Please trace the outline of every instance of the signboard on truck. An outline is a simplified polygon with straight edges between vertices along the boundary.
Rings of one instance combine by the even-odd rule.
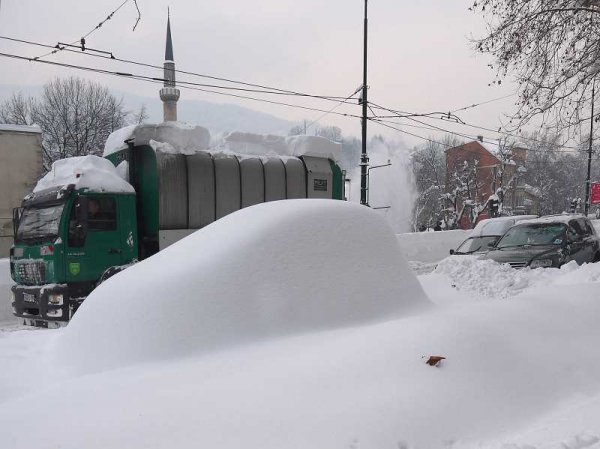
[[[600,205],[600,182],[595,182],[597,183],[592,183],[591,188],[591,204],[594,205]]]

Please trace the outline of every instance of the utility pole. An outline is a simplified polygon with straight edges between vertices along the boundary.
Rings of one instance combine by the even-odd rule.
[[[591,118],[590,121],[590,132],[588,154],[587,176],[586,179],[586,191],[584,209],[584,214],[587,218],[589,211],[590,201],[591,179],[591,172],[592,152],[593,140],[594,118],[594,111],[595,89],[595,80],[594,80],[592,88]]]
[[[368,17],[368,0],[365,0],[364,5],[364,43],[363,66],[362,106],[362,148],[360,165],[361,167],[361,204],[368,206],[367,195],[367,188],[368,165],[369,159],[367,155],[367,109],[368,105],[367,90],[367,55],[368,47],[367,49]]]

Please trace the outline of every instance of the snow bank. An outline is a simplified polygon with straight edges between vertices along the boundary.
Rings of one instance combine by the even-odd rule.
[[[555,285],[563,285],[574,286],[600,282],[600,263],[586,264],[579,266],[573,261],[559,268],[532,269],[528,267],[520,270],[513,269],[507,264],[500,264],[491,260],[480,260],[474,256],[451,256],[440,262],[433,273],[447,276],[457,290],[486,299],[504,299],[513,297],[527,291],[534,290],[542,286]]]
[[[0,389],[19,388],[20,397],[0,403],[0,446],[10,448],[64,449],[201,447],[231,449],[243,447],[264,449],[311,448],[441,448],[510,448],[569,449],[593,448],[599,434],[600,358],[593,355],[600,336],[597,284],[541,287],[516,301],[491,301],[454,308],[430,308],[428,312],[369,325],[299,335],[195,357],[145,364],[57,381],[39,363],[38,353],[32,354],[33,341],[0,342],[0,362],[9,361],[7,351],[18,361],[2,365]],[[130,339],[144,338],[137,329],[148,312],[141,306],[129,322],[113,321],[121,313],[114,313],[93,332],[99,341],[85,357],[92,358],[104,341],[113,346],[114,333],[124,336],[123,328],[131,328],[122,344],[130,349]],[[430,354],[447,357],[439,368],[423,363]],[[202,320],[194,326],[184,319],[180,326],[192,333],[206,324]],[[42,347],[56,331],[35,332]],[[171,339],[171,325],[155,328],[162,338]],[[441,301],[448,291],[454,291],[448,283],[434,300]],[[126,314],[131,311],[126,305],[130,295],[119,293]],[[28,387],[15,373],[21,372],[30,383]],[[157,339],[136,342],[151,347]],[[169,300],[178,298],[165,298],[164,309],[169,310]],[[43,388],[31,390],[43,378]],[[30,358],[29,370],[20,360]],[[56,431],[69,423],[69,432]],[[143,280],[158,285],[152,276]],[[520,445],[495,445],[495,441]],[[165,293],[157,291],[148,300]]]
[[[377,213],[359,205],[329,200],[288,200],[262,204],[240,210],[217,221],[150,258],[126,270],[100,286],[88,297],[64,333],[59,346],[60,358],[81,370],[95,370],[144,361],[207,351],[287,334],[355,325],[402,316],[429,302],[400,252],[393,233]]]
[[[59,160],[53,163],[52,168],[37,184],[33,191],[34,193],[45,189],[66,186],[72,184],[78,189],[86,189],[92,192],[135,193],[134,188],[120,176],[119,171],[109,160],[97,156],[90,155],[86,156],[75,157]]]
[[[161,147],[161,151],[167,151],[173,153],[192,154],[197,151],[208,149],[210,142],[210,132],[205,128],[200,126],[190,125],[179,122],[167,122],[159,124],[148,124],[128,126],[111,133],[105,144],[104,153],[104,157],[126,148],[125,140],[133,139],[136,146],[137,145],[149,144],[151,140],[158,143],[169,144]]]
[[[397,234],[396,237],[405,258],[410,261],[431,263],[440,261],[448,256],[450,249],[454,249],[467,238],[469,237],[469,231],[459,230],[452,230],[450,231],[426,232]]]

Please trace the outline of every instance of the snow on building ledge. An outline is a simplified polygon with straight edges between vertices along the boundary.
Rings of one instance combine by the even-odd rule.
[[[4,124],[0,124],[0,132],[9,132],[28,133],[41,134],[42,132],[41,128],[37,125],[24,125]]]

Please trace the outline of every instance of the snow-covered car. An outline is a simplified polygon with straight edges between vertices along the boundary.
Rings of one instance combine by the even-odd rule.
[[[455,249],[450,250],[450,255],[464,255],[483,254],[489,251],[493,245],[497,242],[508,229],[520,221],[534,219],[538,217],[534,215],[523,215],[519,216],[512,216],[492,218],[480,221],[473,230],[468,238],[464,241]]]
[[[547,216],[532,220],[523,221],[510,228],[497,243],[493,249],[483,256],[484,259],[490,259],[500,263],[506,263],[515,268],[525,268],[558,267],[573,260],[579,264],[600,261],[600,242],[597,234],[589,219],[581,215],[566,215]]]

